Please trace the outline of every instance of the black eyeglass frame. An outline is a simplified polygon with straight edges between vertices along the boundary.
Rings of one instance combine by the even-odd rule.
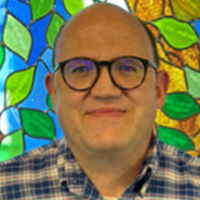
[[[155,70],[157,69],[157,65],[154,63],[150,61],[139,57],[131,56],[122,56],[124,57],[119,57],[113,60],[109,61],[101,61],[99,62],[94,60],[90,58],[84,57],[77,57],[70,59],[66,60],[56,64],[54,68],[55,71],[61,68],[61,74],[64,81],[67,85],[70,88],[76,91],[83,91],[90,90],[95,84],[98,81],[100,73],[100,66],[107,66],[109,75],[111,80],[114,85],[120,89],[125,90],[131,90],[136,88],[140,86],[144,81],[146,77],[148,65],[151,65]],[[140,83],[132,88],[124,88],[118,85],[117,84],[114,80],[111,73],[111,68],[113,63],[118,60],[124,58],[130,58],[137,59],[142,62],[142,63],[144,67],[144,74],[142,79]],[[95,65],[97,69],[97,73],[96,77],[90,87],[88,87],[84,89],[77,89],[72,87],[67,81],[64,75],[64,69],[66,64],[71,61],[78,59],[85,59],[93,62]]]

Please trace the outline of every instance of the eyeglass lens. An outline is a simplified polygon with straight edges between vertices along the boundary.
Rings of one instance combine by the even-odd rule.
[[[111,62],[111,67],[109,68],[112,81],[114,81],[115,85],[116,85],[121,88],[128,89],[133,88],[140,84],[143,79],[144,75],[145,72],[143,63],[139,60],[135,58],[131,58],[125,57],[127,58],[121,58]],[[73,88],[78,90],[82,90],[88,88],[90,88],[94,83],[98,77],[98,69],[96,65],[98,65],[98,63],[94,61],[87,59],[76,59],[69,61],[64,67],[64,76],[67,83]]]

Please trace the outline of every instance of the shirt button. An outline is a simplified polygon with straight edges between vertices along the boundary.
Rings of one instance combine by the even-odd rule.
[[[61,183],[61,186],[65,188],[66,186],[67,188],[67,181],[63,180]]]
[[[143,196],[146,192],[146,187],[144,187],[140,190],[140,194]]]

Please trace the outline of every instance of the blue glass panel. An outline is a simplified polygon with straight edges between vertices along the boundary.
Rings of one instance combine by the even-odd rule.
[[[30,150],[41,146],[49,143],[53,141],[49,140],[36,138],[31,137],[25,134],[24,135],[25,147],[25,151],[29,151]]]
[[[3,90],[0,86],[0,113],[1,113],[4,107],[4,95]],[[1,85],[1,84],[0,83],[0,85]]]
[[[56,133],[56,138],[58,139],[63,137],[63,133],[59,124],[56,114],[51,111],[49,111],[48,114],[53,120],[54,122]]]
[[[44,62],[50,71],[50,72],[54,72],[52,65],[52,53],[53,53],[51,48],[47,48],[44,52],[42,56],[41,57],[41,58]]]
[[[1,133],[2,131],[3,135],[5,135],[13,132],[21,127],[20,118],[19,114],[18,109],[14,107],[11,107],[5,110],[4,111],[1,116],[0,121]]]
[[[195,27],[195,29],[199,36],[200,38],[200,19],[198,20],[197,20],[194,27]]]
[[[56,0],[54,7],[54,10],[57,12],[67,21],[69,20],[71,16],[67,13],[64,7],[62,0]]]
[[[6,17],[6,9],[5,8],[6,0],[0,0],[0,42],[2,39],[2,33],[3,31],[2,32],[3,29]]]
[[[46,99],[47,92],[45,87],[44,80],[45,82],[45,77],[48,72],[48,71],[42,63],[43,62],[39,62],[36,68],[35,76],[34,81],[33,87],[30,94],[27,99],[25,99],[21,104],[20,102],[19,107],[27,108],[32,109],[47,110]]]
[[[7,7],[10,12],[23,23],[27,26],[30,24],[31,20],[31,14],[29,5],[28,5],[17,0],[10,0],[8,1],[8,5]]]
[[[51,14],[50,14],[45,17],[34,23],[32,25],[30,28],[30,31],[32,35],[33,40],[33,44],[30,56],[28,62],[29,66],[31,66],[36,63],[37,60],[39,56],[45,48],[47,45],[45,37],[47,27],[51,17]]]
[[[5,85],[5,81],[8,76],[9,75],[14,72],[19,70],[26,69],[26,63],[18,56],[14,53],[9,50],[10,49],[4,48],[5,52],[5,58],[4,63],[1,70],[0,71],[0,113],[3,109],[4,105],[4,96],[3,94]]]

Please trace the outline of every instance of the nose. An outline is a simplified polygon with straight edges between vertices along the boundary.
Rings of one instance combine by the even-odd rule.
[[[96,98],[100,98],[109,99],[116,98],[120,96],[122,92],[120,88],[116,87],[112,81],[109,74],[108,69],[107,67],[102,66],[100,70],[100,73],[97,81],[91,90],[91,95]]]

